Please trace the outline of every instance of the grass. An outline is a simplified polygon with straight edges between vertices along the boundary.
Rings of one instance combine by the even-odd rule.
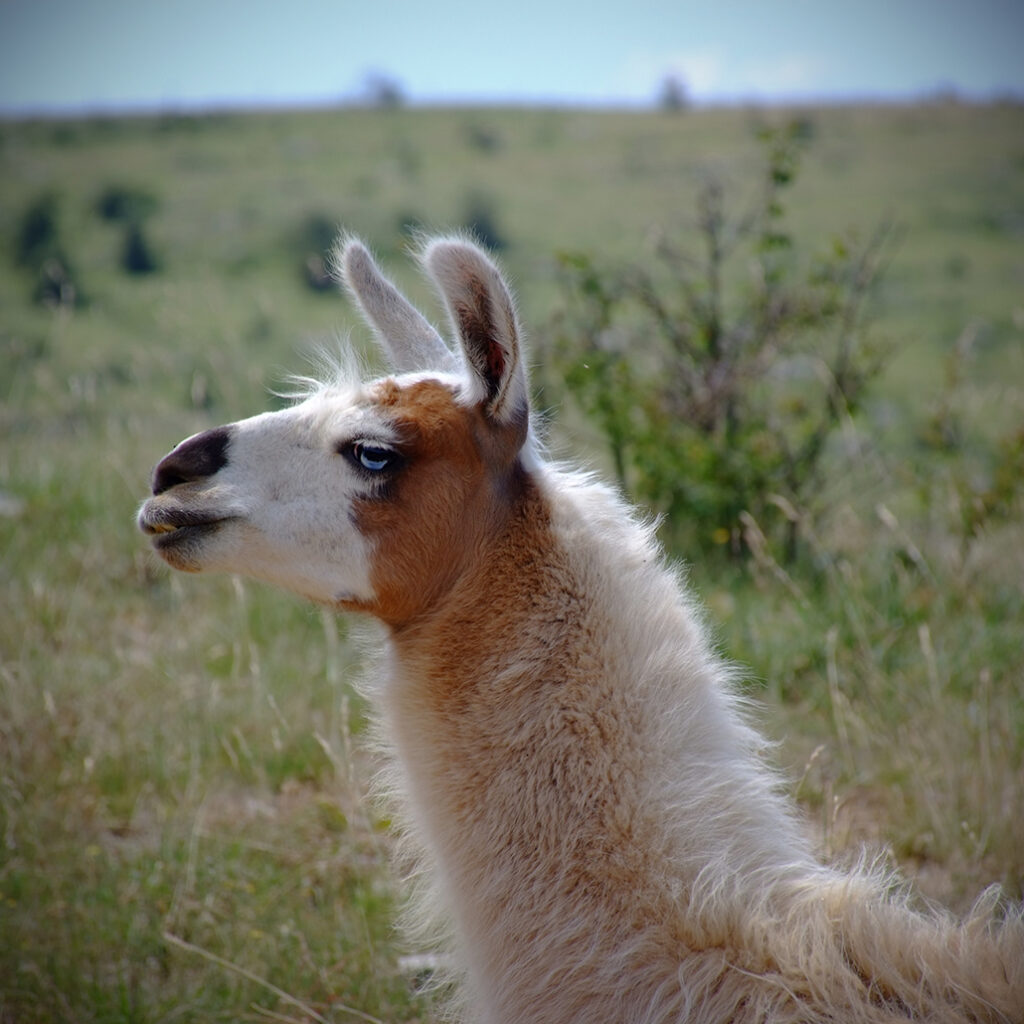
[[[773,113],[737,110],[670,115],[501,110],[394,110],[0,124],[0,238],[15,239],[24,210],[44,191],[54,193],[58,235],[82,302],[52,309],[32,302],[36,271],[0,253],[0,694],[0,1021],[434,1020],[432,1007],[401,960],[386,814],[365,797],[374,764],[359,746],[367,712],[349,686],[361,660],[344,623],[265,588],[226,579],[173,577],[157,565],[131,522],[153,462],[185,434],[275,405],[268,392],[286,370],[305,371],[304,350],[357,322],[339,300],[305,286],[310,222],[342,223],[368,237],[417,300],[432,300],[397,257],[408,240],[404,225],[457,226],[475,201],[495,217],[540,363],[547,319],[559,301],[551,270],[557,249],[586,249],[609,259],[636,259],[652,223],[684,228],[701,175],[716,167],[741,197],[757,155],[750,125]],[[1024,534],[1019,487],[994,510],[977,509],[998,475],[998,444],[1024,416],[1024,311],[1021,306],[1024,112],[1019,106],[805,110],[816,135],[790,206],[800,245],[811,249],[836,232],[867,232],[887,212],[904,224],[904,239],[876,303],[877,330],[898,350],[866,416],[839,438],[807,561],[783,568],[767,548],[747,567],[713,559],[690,570],[725,650],[744,664],[791,783],[829,853],[847,857],[863,842],[885,848],[926,894],[962,909],[991,881],[1019,897],[1024,876]],[[114,186],[140,189],[157,199],[143,226],[160,269],[134,276],[121,269],[122,226],[97,216],[96,201]],[[955,388],[946,387],[950,352],[969,325],[976,339]],[[921,442],[940,407],[956,438],[946,448]],[[589,432],[566,417],[556,438],[584,446]]]

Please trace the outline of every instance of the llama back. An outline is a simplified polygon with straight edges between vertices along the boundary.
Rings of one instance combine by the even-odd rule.
[[[649,531],[606,489],[590,486],[567,501],[563,519],[571,536],[578,536],[572,525],[585,519],[595,527],[591,540],[596,564],[608,566],[606,606],[620,611],[617,628],[648,656],[631,692],[650,705],[653,730],[644,764],[650,769],[647,800],[655,807],[670,870],[678,883],[664,923],[670,923],[668,968],[660,979],[653,970],[658,958],[641,959],[618,977],[638,978],[650,967],[659,999],[645,1006],[636,996],[616,1020],[705,1022],[806,1021],[888,1022],[898,1020],[1024,1022],[1024,907],[1005,904],[996,886],[981,896],[964,922],[939,909],[915,910],[905,887],[881,865],[865,859],[848,871],[821,865],[776,775],[763,761],[766,744],[749,723],[751,711],[738,692],[735,669],[717,657],[683,579],[669,566]],[[566,499],[574,489],[564,481],[555,493]]]

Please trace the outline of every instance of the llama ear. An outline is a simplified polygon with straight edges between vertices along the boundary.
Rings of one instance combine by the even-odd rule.
[[[458,372],[461,365],[433,327],[380,271],[366,247],[357,239],[342,238],[334,250],[334,264],[337,275],[359,307],[391,361],[394,369],[400,372],[426,370]]]
[[[439,239],[428,244],[421,256],[424,266],[437,284],[466,357],[476,400],[483,405],[492,419],[502,425],[524,426],[528,420],[528,390],[517,317],[512,297],[498,269],[476,245],[457,239]]]

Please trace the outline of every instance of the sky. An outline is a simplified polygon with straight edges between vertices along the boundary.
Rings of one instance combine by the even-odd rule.
[[[681,80],[692,103],[799,101],[910,100],[949,91],[971,99],[1024,95],[1024,0],[630,0],[522,0],[492,4],[433,0],[0,0],[0,114],[78,113],[332,104],[364,99],[373,76],[385,76],[411,104],[536,103],[619,106],[652,104],[667,75]]]

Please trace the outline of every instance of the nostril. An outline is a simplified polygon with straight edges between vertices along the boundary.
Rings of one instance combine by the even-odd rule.
[[[227,451],[231,435],[231,427],[219,427],[196,435],[184,441],[161,460],[154,471],[152,489],[153,495],[158,495],[177,485],[202,479],[213,475],[227,463]]]

